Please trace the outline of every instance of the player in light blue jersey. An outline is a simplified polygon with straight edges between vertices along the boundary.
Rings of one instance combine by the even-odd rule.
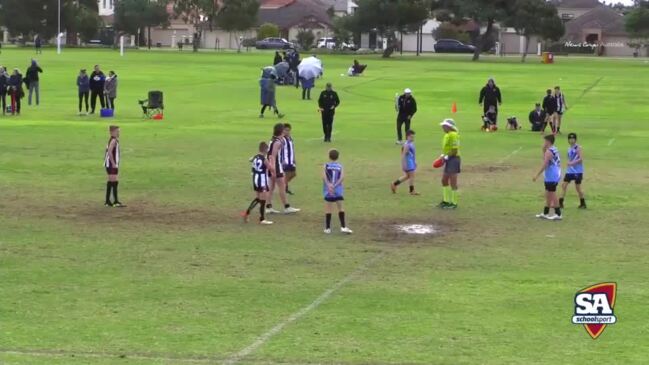
[[[406,181],[409,181],[409,191],[410,195],[419,195],[419,193],[415,191],[414,185],[415,179],[415,173],[417,168],[416,159],[416,153],[414,141],[415,137],[415,133],[412,129],[411,130],[406,131],[406,142],[402,145],[401,158],[401,164],[404,175],[399,178],[391,184],[391,189],[393,193],[396,193],[398,185]]]
[[[580,199],[579,209],[586,209],[586,204],[583,192],[581,186],[583,178],[584,169],[583,164],[583,154],[582,147],[577,144],[577,135],[571,132],[568,136],[568,141],[570,145],[568,152],[567,170],[562,185],[562,193],[560,199],[559,198],[560,207],[563,208],[564,199],[566,194],[567,188],[570,182],[574,181],[576,190]]]
[[[545,192],[546,202],[543,213],[536,215],[537,218],[552,220],[561,220],[562,218],[561,209],[557,197],[556,190],[561,178],[561,164],[559,152],[555,145],[555,139],[554,135],[544,136],[543,153],[543,163],[537,174],[533,177],[533,181],[536,181],[541,174],[544,174]],[[550,215],[550,209],[554,207],[555,213],[554,215]]]
[[[325,164],[322,176],[323,180],[323,194],[325,202],[325,228],[324,233],[331,234],[331,222],[333,207],[336,204],[341,226],[341,233],[350,234],[354,232],[346,226],[345,219],[345,212],[343,207],[344,193],[343,181],[345,177],[343,167],[338,161],[339,153],[336,149],[329,150],[329,162]]]

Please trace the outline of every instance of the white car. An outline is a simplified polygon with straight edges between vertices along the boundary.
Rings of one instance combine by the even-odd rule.
[[[331,49],[335,48],[336,44],[336,39],[331,37],[324,37],[326,38],[322,38],[318,39],[317,44],[317,48],[324,48]]]

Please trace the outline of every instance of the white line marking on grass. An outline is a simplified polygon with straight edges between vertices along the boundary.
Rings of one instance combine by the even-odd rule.
[[[615,138],[611,138],[608,142],[607,145],[610,146],[615,142]]]
[[[233,365],[238,363],[261,347],[273,337],[283,331],[286,326],[298,320],[318,307],[336,292],[348,283],[364,272],[376,261],[384,256],[386,252],[380,252],[358,267],[351,273],[338,282],[332,287],[325,291],[310,304],[294,313],[284,320],[280,322],[266,332],[257,337],[253,343],[231,356],[223,362],[223,365]]]
[[[507,155],[498,162],[498,164],[502,164],[503,163],[520,152],[522,150],[522,146],[517,149],[513,151]]]

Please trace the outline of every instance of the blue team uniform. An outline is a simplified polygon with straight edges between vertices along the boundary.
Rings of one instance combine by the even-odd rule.
[[[584,168],[583,166],[583,162],[579,162],[578,164],[572,165],[567,166],[567,170],[564,179],[565,182],[575,181],[576,184],[581,184],[583,177]],[[569,162],[576,161],[579,157],[579,145],[575,144],[575,145],[570,147],[567,154]]]
[[[334,202],[344,200],[343,196],[344,190],[342,183],[335,186],[333,194],[330,193],[327,184],[333,184],[340,179],[343,169],[342,165],[337,162],[330,162],[325,165],[325,177],[327,183],[323,182],[323,195],[325,200],[329,202]]]
[[[405,162],[405,166],[403,166],[405,172],[411,172],[415,171],[417,167],[416,160],[416,152],[414,143],[407,140],[401,148],[406,149]]]
[[[549,152],[553,155],[552,156],[545,169],[544,175],[544,179],[547,191],[556,191],[556,187],[561,179],[561,164],[559,152],[555,145],[549,148]]]

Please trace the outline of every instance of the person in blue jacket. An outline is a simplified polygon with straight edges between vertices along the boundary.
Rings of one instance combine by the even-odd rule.
[[[85,69],[81,69],[76,82],[78,89],[78,105],[79,115],[84,115],[82,111],[82,106],[85,102],[85,115],[87,115],[89,110],[89,104],[88,99],[89,101],[90,87],[90,79]]]

